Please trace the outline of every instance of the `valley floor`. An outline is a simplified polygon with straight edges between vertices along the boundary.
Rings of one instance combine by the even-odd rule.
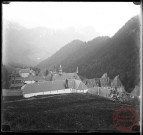
[[[119,132],[115,127],[113,123],[113,115],[116,109],[122,105],[124,105],[118,102],[114,102],[106,98],[95,95],[87,94],[81,94],[73,93],[71,94],[55,95],[32,97],[34,98],[25,99],[21,97],[16,97],[17,99],[14,97],[7,98],[2,101],[2,125],[8,125],[10,131],[37,131],[56,132],[54,131],[63,132],[75,132],[75,130],[80,130],[84,132],[100,131],[111,132]],[[139,111],[139,105],[135,105],[137,106],[134,106],[139,113],[140,109]]]

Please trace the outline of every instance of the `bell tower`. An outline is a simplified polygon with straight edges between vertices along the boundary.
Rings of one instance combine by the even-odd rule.
[[[60,64],[59,72],[60,76],[62,73],[62,68]]]

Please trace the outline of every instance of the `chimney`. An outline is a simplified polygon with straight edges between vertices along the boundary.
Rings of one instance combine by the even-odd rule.
[[[77,68],[76,72],[78,75],[78,65]]]

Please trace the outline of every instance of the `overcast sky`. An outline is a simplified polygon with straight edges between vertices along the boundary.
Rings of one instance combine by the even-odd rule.
[[[140,6],[138,5],[134,5],[133,2],[113,2],[115,3],[107,2],[11,2],[11,3],[7,5],[8,4],[3,5],[3,16],[5,19],[15,21],[29,28],[37,26],[45,26],[49,28],[60,29],[66,28],[71,26],[76,28],[77,32],[82,27],[91,26],[95,28],[96,32],[100,33],[100,35],[105,35],[112,36],[132,17],[138,14],[140,14]]]
[[[4,58],[10,58],[14,60],[18,58],[16,61],[26,61],[31,64],[32,62],[36,64],[44,59],[48,58],[63,46],[75,39],[78,39],[84,41],[88,41],[98,36],[108,36],[112,37],[126,22],[134,16],[140,14],[140,5],[134,5],[133,2],[102,2],[12,2],[9,4],[2,4],[2,13],[4,22],[6,20],[18,23],[25,27],[29,28],[34,28],[38,26],[47,27],[48,29],[43,29],[47,31],[47,32],[40,28],[42,32],[37,31],[31,35],[34,37],[29,40],[23,38],[26,36],[19,37],[20,39],[16,39],[11,37],[14,41],[4,38],[10,43],[3,42],[3,54]],[[9,51],[5,48],[17,48],[13,50],[9,49]],[[35,35],[37,32],[41,38],[40,38]],[[48,31],[52,33],[50,36],[48,33]],[[22,38],[24,39],[21,41],[19,40]],[[25,35],[30,35],[26,33],[25,33]],[[24,54],[26,55],[22,55],[22,51]],[[27,31],[30,33],[31,30]],[[52,32],[48,30],[49,28]],[[26,40],[26,44],[25,41]]]

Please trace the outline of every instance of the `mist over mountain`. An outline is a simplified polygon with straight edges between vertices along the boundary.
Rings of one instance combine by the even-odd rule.
[[[140,39],[140,25],[139,16],[136,16],[132,18],[119,30],[117,32],[112,38],[106,37],[98,37],[92,40],[87,42],[77,41],[70,42],[70,43],[66,45],[49,58],[43,61],[36,66],[39,68],[41,68],[41,70],[45,70],[46,69],[51,70],[55,67],[54,66],[58,69],[59,65],[61,64],[63,68],[63,71],[68,72],[75,72],[76,70],[77,65],[79,69],[79,74],[85,77],[90,78],[96,78],[100,77],[105,73],[107,73],[110,78],[112,79],[117,75],[119,75],[122,82],[125,87],[126,91],[130,92],[135,86],[139,84],[140,66],[139,61]]]
[[[49,57],[57,51],[65,44],[75,39],[86,41],[93,38],[98,36],[99,34],[91,27],[84,27],[77,31],[78,30],[73,27],[71,27],[63,29],[52,29],[44,27],[26,28],[19,24],[15,22],[4,20],[3,23],[3,64],[13,63],[14,62],[23,64],[31,66],[33,66],[37,64],[43,60]]]
[[[65,60],[67,60],[69,56],[70,56],[79,49],[82,48],[83,41],[77,40],[75,40],[71,42],[70,43],[63,47],[53,55],[47,59],[41,62],[37,67],[41,68],[42,69],[50,68],[53,69],[55,65],[56,66],[60,64]]]

